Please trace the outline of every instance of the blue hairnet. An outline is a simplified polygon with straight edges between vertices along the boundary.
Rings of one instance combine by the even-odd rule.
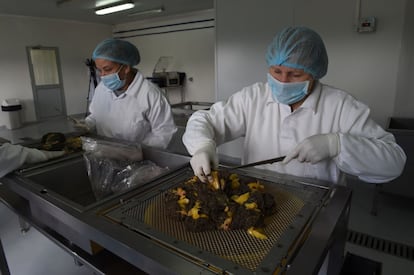
[[[311,74],[316,79],[320,79],[327,73],[328,63],[328,58],[325,46],[321,37],[314,31],[305,27],[287,27],[278,33],[268,47],[266,55],[266,59],[268,66],[281,65],[298,69],[302,69],[307,73]]]
[[[135,45],[127,41],[123,40],[116,39],[110,38],[112,39],[107,39],[98,44],[93,52],[92,57],[93,60],[100,58],[112,61],[117,63],[124,64],[132,66],[139,64],[140,60],[140,55],[138,50]]]

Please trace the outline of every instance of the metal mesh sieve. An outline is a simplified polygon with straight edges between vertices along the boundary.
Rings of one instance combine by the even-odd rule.
[[[148,233],[148,228],[166,237],[166,239],[182,241],[202,251],[206,251],[237,265],[253,272],[257,270],[263,261],[279,242],[282,235],[289,229],[293,229],[292,225],[299,216],[305,221],[313,214],[309,206],[309,201],[314,201],[316,197],[320,199],[320,194],[315,197],[315,192],[310,188],[297,187],[293,188],[287,185],[258,179],[265,186],[265,190],[274,196],[277,206],[277,212],[266,219],[266,225],[263,230],[268,239],[262,241],[250,235],[244,230],[232,230],[228,231],[218,230],[199,232],[191,232],[187,230],[182,222],[168,217],[165,199],[166,192],[190,178],[192,174],[187,172],[183,176],[170,180],[167,188],[138,196],[125,203],[121,207],[113,209],[106,216],[135,231]],[[302,228],[296,228],[294,236],[290,240],[295,240]],[[286,245],[285,255],[291,245]],[[239,174],[240,179],[244,177]]]

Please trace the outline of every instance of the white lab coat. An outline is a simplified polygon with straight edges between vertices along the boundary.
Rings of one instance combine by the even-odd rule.
[[[325,160],[315,164],[301,163],[294,159],[287,164],[275,163],[256,167],[287,174],[337,183],[340,179],[341,171],[354,175],[367,182],[379,183],[389,181],[400,175],[404,166],[406,157],[403,151],[396,143],[393,135],[385,131],[369,117],[370,111],[368,107],[345,92],[330,86],[317,82],[314,90],[299,108],[292,113],[289,106],[278,103],[272,99],[270,87],[267,83],[257,83],[238,92],[231,96],[227,102],[216,102],[209,111],[196,111],[189,120],[182,140],[191,155],[204,146],[213,143],[217,146],[226,142],[244,136],[244,148],[242,163],[249,163],[285,155],[304,139],[315,134],[334,133],[339,133],[340,145],[341,149],[339,155],[330,160]]]
[[[0,146],[0,178],[4,176],[10,172],[18,168],[25,163],[28,154],[27,150],[25,150],[23,146],[17,145],[13,145],[9,143],[5,143]]]
[[[98,135],[140,143],[150,146],[162,148],[167,147],[173,135],[177,130],[173,118],[171,108],[167,100],[158,87],[143,77],[142,73],[138,72],[126,91],[119,96],[104,86],[102,82],[97,86],[89,109],[90,114],[84,121],[90,128],[95,129]]]

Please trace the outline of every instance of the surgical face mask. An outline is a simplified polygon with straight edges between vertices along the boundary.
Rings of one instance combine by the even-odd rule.
[[[121,65],[117,72],[103,76],[101,76],[101,81],[103,81],[103,84],[109,89],[113,91],[115,91],[121,88],[125,85],[125,80],[122,80],[120,79],[118,74],[121,69],[124,66],[122,65]]]
[[[297,102],[304,98],[308,93],[308,89],[310,81],[284,83],[279,81],[273,77],[270,73],[267,74],[268,82],[272,91],[272,95],[274,100],[286,105],[289,105]]]

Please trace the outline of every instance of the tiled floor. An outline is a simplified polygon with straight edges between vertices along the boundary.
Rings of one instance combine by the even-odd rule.
[[[2,240],[8,262],[12,275],[24,275],[57,274],[61,275],[82,274],[94,274],[84,266],[77,266],[72,257],[33,228],[25,234],[21,234],[17,216],[0,202],[0,236]],[[374,186],[351,179],[348,184],[353,190],[349,229],[375,237],[399,243],[407,246],[414,247],[414,199],[406,199],[387,194],[379,194],[377,217],[371,214],[373,198],[375,191]],[[378,250],[347,242],[346,251],[382,263],[382,275],[412,275],[414,268],[414,259],[408,260],[404,258],[391,255]],[[7,139],[15,143],[19,143],[27,137],[40,138],[42,134],[51,131],[71,131],[71,125],[64,119],[38,125],[32,125],[13,131],[0,128],[0,137]]]

